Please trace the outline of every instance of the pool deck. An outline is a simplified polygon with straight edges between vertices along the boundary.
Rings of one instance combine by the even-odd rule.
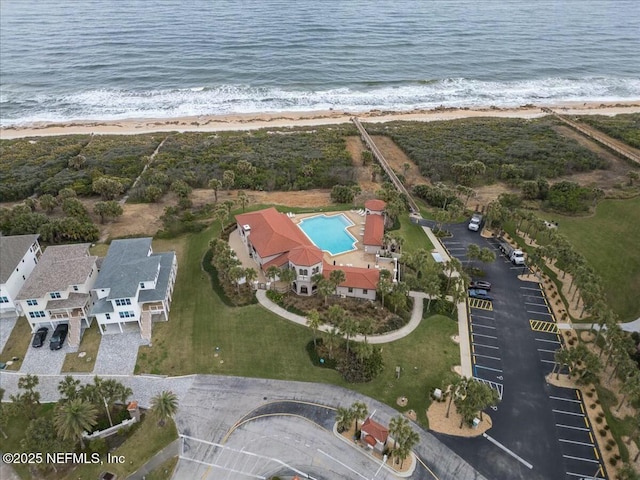
[[[298,225],[302,219],[321,215],[332,216],[342,214],[349,218],[354,225],[346,228],[356,240],[356,250],[337,255],[331,255],[325,251],[324,258],[327,263],[332,264],[335,260],[335,265],[340,266],[351,266],[365,268],[375,268],[376,259],[375,254],[365,253],[362,242],[364,227],[365,217],[358,215],[358,213],[353,211],[344,211],[340,212],[320,213],[297,214],[290,219]]]

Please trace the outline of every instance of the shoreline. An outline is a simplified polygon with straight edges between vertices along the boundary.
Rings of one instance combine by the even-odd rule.
[[[611,116],[627,113],[640,113],[640,99],[616,102],[570,102],[534,105],[530,104],[517,107],[498,107],[494,106],[461,108],[451,107],[440,107],[433,109],[419,109],[403,112],[375,110],[364,112],[354,112],[330,110],[299,112],[285,112],[213,115],[169,118],[136,118],[108,121],[81,120],[64,122],[39,122],[22,126],[0,127],[0,139],[13,139],[29,137],[70,135],[75,134],[130,135],[160,132],[207,132],[252,130],[270,127],[279,128],[329,125],[349,122],[352,117],[357,116],[368,123],[383,123],[393,121],[437,121],[479,117],[510,118],[519,118],[530,119],[549,115],[541,110],[545,107],[554,109],[559,113],[574,115],[587,115],[598,114]]]

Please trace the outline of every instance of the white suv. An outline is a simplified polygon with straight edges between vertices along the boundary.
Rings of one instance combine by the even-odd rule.
[[[468,225],[468,229],[472,231],[479,231],[482,220],[482,216],[478,214],[474,214],[471,219]]]

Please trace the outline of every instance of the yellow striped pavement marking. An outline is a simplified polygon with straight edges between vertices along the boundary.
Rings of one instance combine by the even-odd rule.
[[[530,325],[532,330],[535,331],[543,332],[547,333],[558,334],[559,332],[557,325],[555,323],[546,321],[538,320],[530,320]]]
[[[480,309],[489,311],[493,311],[492,303],[491,301],[472,298],[469,298],[468,303],[469,301],[469,307],[472,308]]]

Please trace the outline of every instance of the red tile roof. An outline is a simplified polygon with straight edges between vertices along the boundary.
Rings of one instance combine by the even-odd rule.
[[[296,247],[306,245],[313,245],[311,242],[295,224],[285,214],[278,212],[274,207],[263,210],[236,215],[236,221],[240,226],[249,225],[251,228],[250,241],[258,253],[262,258],[289,251]]]
[[[365,202],[365,208],[370,210],[373,211],[377,211],[382,212],[386,206],[386,202],[383,201],[378,199],[372,199]]]
[[[366,216],[363,240],[363,245],[369,245],[382,246],[384,233],[384,218],[380,215],[372,214]]]
[[[289,261],[298,266],[311,266],[323,262],[323,253],[318,247],[311,245],[312,246],[306,245],[293,248],[289,253],[288,256]]]
[[[288,257],[287,253],[284,253],[265,263],[262,266],[263,271],[265,271],[271,266],[281,267],[288,263]]]
[[[385,443],[388,437],[389,433],[388,429],[382,425],[369,418],[368,417],[362,425],[361,431],[373,437],[381,443]]]
[[[347,266],[331,265],[327,263],[324,263],[323,270],[323,276],[328,279],[332,270],[342,270],[345,274],[346,280],[338,286],[346,287],[368,289],[376,290],[379,277],[379,270],[374,268],[348,267]]]

